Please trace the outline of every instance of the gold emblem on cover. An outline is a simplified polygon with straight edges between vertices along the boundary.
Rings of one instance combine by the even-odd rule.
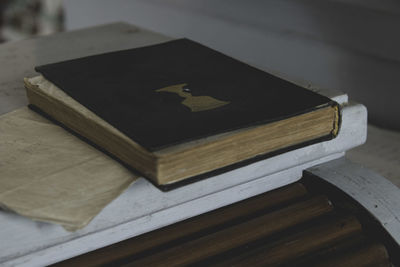
[[[156,92],[166,92],[178,94],[181,97],[186,98],[180,103],[190,108],[192,112],[196,112],[214,109],[226,105],[230,103],[229,101],[222,101],[214,98],[210,96],[194,96],[190,93],[190,89],[184,87],[188,84],[185,83],[181,84],[173,85],[156,90]]]

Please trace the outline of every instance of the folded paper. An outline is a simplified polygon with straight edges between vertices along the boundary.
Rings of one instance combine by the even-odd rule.
[[[137,179],[137,177],[112,159],[46,119],[25,107],[0,116],[0,206],[4,209],[26,216],[34,220],[57,223],[72,231],[86,226],[105,206],[119,195]]]

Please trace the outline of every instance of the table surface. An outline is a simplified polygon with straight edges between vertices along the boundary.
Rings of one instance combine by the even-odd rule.
[[[339,139],[332,143],[326,142],[307,148],[308,154],[303,149],[299,152],[286,153],[270,159],[265,163],[271,166],[268,177],[258,171],[263,169],[262,165],[252,169],[253,181],[242,178],[249,175],[249,170],[232,175],[228,184],[222,184],[220,179],[211,179],[194,188],[190,186],[164,195],[154,204],[154,196],[158,198],[162,195],[146,181],[141,179],[116,200],[106,207],[103,211],[86,229],[73,233],[66,232],[61,226],[37,222],[10,213],[0,212],[0,239],[9,241],[1,247],[0,261],[9,264],[41,265],[57,261],[107,245],[162,226],[266,191],[294,181],[300,178],[302,170],[313,165],[342,156],[344,150],[365,141],[366,111],[361,105],[348,106],[346,113],[353,120],[343,121],[349,125],[348,132],[342,131],[343,138],[347,143]],[[0,60],[4,63],[0,75],[0,115],[28,104],[21,78],[35,76],[34,66],[99,53],[158,43],[171,39],[159,34],[155,34],[124,23],[118,23],[98,27],[17,42],[6,43],[0,46]],[[347,102],[347,96],[336,92],[337,102]],[[176,215],[182,213],[182,209],[190,212],[175,218]],[[173,207],[170,209],[162,209],[162,205]],[[334,96],[335,92],[327,91],[328,95]],[[292,165],[281,164],[290,161]],[[145,203],[153,203],[148,207]],[[135,215],[139,208],[140,214]],[[327,154],[317,154],[323,151]],[[199,190],[199,186],[206,189]]]

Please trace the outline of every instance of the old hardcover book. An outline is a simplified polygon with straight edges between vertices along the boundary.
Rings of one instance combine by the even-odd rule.
[[[180,39],[159,44],[87,57],[36,67],[41,76],[24,80],[30,104],[108,152],[158,185],[167,185],[193,177],[207,176],[210,172],[264,158],[276,153],[336,137],[339,128],[340,114],[338,104],[330,99],[264,72],[188,39]]]

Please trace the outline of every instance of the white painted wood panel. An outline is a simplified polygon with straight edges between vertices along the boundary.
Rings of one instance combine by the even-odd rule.
[[[48,264],[90,251],[140,234],[208,211],[296,181],[301,178],[302,172],[305,168],[343,156],[345,151],[364,142],[366,138],[366,109],[361,104],[346,105],[342,111],[342,127],[338,135],[335,139],[288,152],[180,188],[167,192],[161,192],[144,179],[140,179],[123,194],[109,205],[84,229],[71,233],[56,225],[36,222],[10,213],[0,212],[0,240],[8,240],[0,243],[0,263],[6,266],[20,265],[37,266]]]
[[[310,168],[307,171],[323,179],[341,190],[351,197],[369,211],[400,246],[400,189],[382,176],[357,164],[343,158]]]

